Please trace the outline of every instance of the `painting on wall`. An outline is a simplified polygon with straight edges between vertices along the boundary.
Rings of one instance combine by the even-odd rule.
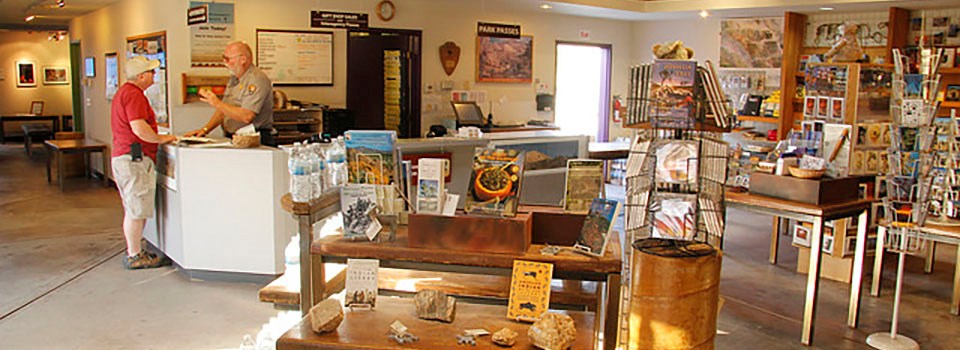
[[[68,84],[68,76],[66,67],[43,67],[43,83],[46,85],[64,85]]]
[[[508,38],[477,36],[477,82],[486,82],[532,83],[533,50],[533,36],[522,36],[518,38]]]
[[[17,83],[17,87],[36,87],[37,85],[35,74],[35,63],[28,61],[20,61],[16,63],[16,70],[18,78]]]
[[[782,46],[783,38],[783,18],[756,18],[754,19],[721,20],[721,43],[720,66],[732,68],[780,68],[782,59],[783,50]]]

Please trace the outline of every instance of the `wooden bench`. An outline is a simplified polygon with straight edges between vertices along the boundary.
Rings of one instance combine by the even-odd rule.
[[[35,137],[40,138],[42,142],[53,137],[53,130],[48,125],[37,123],[27,123],[20,126],[24,134],[24,146],[28,156],[32,156],[32,142]]]
[[[519,334],[512,349],[533,349],[528,337],[527,332],[531,324],[512,321],[506,318],[506,306],[458,303],[454,322],[448,323],[420,319],[416,317],[415,306],[410,298],[380,297],[374,310],[344,310],[345,318],[335,331],[322,334],[313,333],[308,315],[277,340],[277,350],[336,349],[340,350],[355,349],[453,349],[460,348],[473,350],[494,349],[505,349],[492,343],[490,335],[478,337],[476,346],[458,346],[456,335],[462,334],[464,330],[482,328],[492,333],[504,328],[510,328]],[[591,349],[596,341],[594,337],[595,314],[575,311],[558,311],[573,318],[577,333],[571,349]],[[408,328],[408,332],[419,337],[418,341],[401,345],[388,338],[390,326],[395,321],[400,321]]]

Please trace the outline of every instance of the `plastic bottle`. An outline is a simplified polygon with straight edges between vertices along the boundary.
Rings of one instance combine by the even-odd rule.
[[[257,350],[257,345],[253,338],[252,338],[250,334],[245,334],[243,340],[239,347],[239,350]]]
[[[342,136],[331,142],[327,154],[327,159],[329,179],[328,184],[331,186],[343,186],[347,181],[347,170],[346,153],[343,138]]]
[[[290,286],[300,287],[300,258],[299,235],[294,235],[284,251],[285,257],[285,277]]]
[[[288,166],[289,166],[291,175],[291,183],[290,190],[293,201],[298,202],[309,202],[312,198],[312,188],[309,171],[309,162],[306,153],[305,147],[301,144],[295,144]]]
[[[323,192],[324,188],[322,178],[322,171],[323,166],[321,161],[321,157],[317,154],[320,151],[319,144],[308,144],[306,152],[310,169],[310,180],[311,184],[312,198],[318,198]]]
[[[256,344],[256,350],[276,350],[276,344],[274,340],[268,325],[263,325],[260,332],[258,334]]]

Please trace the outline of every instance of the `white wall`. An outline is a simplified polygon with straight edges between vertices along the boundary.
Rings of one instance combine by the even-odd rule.
[[[61,85],[47,85],[42,82],[43,67],[48,66],[67,67],[69,75],[69,40],[49,41],[47,32],[7,31],[0,33],[0,102],[0,113],[6,114],[23,113],[30,113],[30,101],[44,101],[44,114],[54,115],[61,114],[72,114],[71,84]],[[35,64],[35,78],[37,83],[36,87],[17,87],[18,74],[15,63],[22,60],[31,61]],[[14,130],[20,131],[15,124],[11,123],[7,127],[7,131]]]
[[[524,35],[534,35],[534,79],[544,82],[554,90],[555,40],[578,41],[578,30],[585,29],[592,33],[589,42],[613,44],[613,71],[612,94],[622,94],[626,91],[628,68],[634,49],[634,31],[630,22],[558,15],[538,12],[518,13],[504,11],[485,5],[484,1],[454,1],[408,0],[397,2],[397,14],[391,22],[382,22],[375,15],[377,0],[336,1],[332,0],[289,0],[278,6],[277,1],[257,0],[236,1],[236,38],[254,44],[256,28],[309,30],[309,11],[316,10],[369,13],[370,27],[423,30],[422,82],[436,84],[441,80],[454,80],[456,89],[468,88],[486,90],[489,99],[498,101],[505,96],[505,104],[493,106],[496,120],[503,123],[522,122],[532,118],[552,119],[552,115],[538,115],[535,109],[534,84],[474,83],[476,21],[520,24]],[[118,52],[122,56],[126,37],[166,30],[168,43],[168,79],[170,108],[174,133],[181,133],[201,126],[212,113],[212,109],[202,104],[180,104],[181,73],[215,75],[226,75],[226,69],[189,68],[189,39],[185,13],[189,2],[185,0],[168,1],[122,0],[116,4],[71,21],[71,37],[81,41],[83,56],[97,56],[98,73],[103,71],[103,55],[107,52]],[[346,107],[346,36],[344,30],[334,30],[334,87],[281,87],[291,98],[321,103],[337,107]],[[110,141],[109,118],[109,104],[104,95],[104,81],[99,76],[90,87],[84,87],[84,96],[90,98],[85,110],[88,134],[104,142]],[[456,71],[448,79],[440,64],[437,50],[445,41],[453,41],[461,47],[461,57]],[[441,112],[423,112],[422,122],[424,133],[430,125],[452,116],[449,105],[444,102],[439,104]],[[423,109],[429,109],[430,96],[425,94]]]
[[[653,61],[652,48],[654,44],[659,44],[682,40],[685,46],[694,49],[694,59],[701,63],[709,59],[719,68],[720,44],[720,20],[708,17],[708,19],[633,22],[634,50],[632,56],[635,60],[629,64],[649,63]]]

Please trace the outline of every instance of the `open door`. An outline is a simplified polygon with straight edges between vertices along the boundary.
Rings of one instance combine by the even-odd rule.
[[[421,98],[421,31],[415,30],[385,29],[368,28],[348,30],[347,55],[347,109],[354,122],[354,129],[396,130],[401,138],[420,138],[421,120],[420,110]]]

